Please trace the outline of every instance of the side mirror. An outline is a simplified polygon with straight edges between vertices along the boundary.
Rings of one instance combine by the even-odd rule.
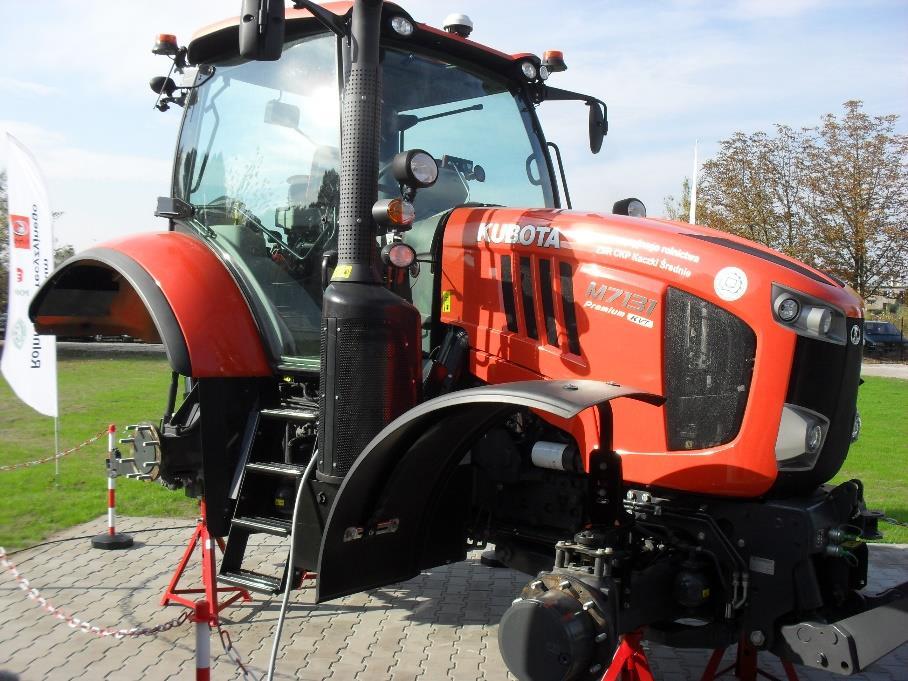
[[[259,61],[274,61],[280,58],[284,41],[285,21],[285,13],[284,0],[242,0],[239,28],[239,52],[242,57]]]
[[[589,110],[589,136],[591,153],[597,154],[601,149],[603,140],[607,130],[606,129],[604,114],[598,102],[588,101]]]

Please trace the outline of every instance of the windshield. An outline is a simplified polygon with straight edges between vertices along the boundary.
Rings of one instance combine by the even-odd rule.
[[[280,61],[247,63],[237,59],[216,64],[213,74],[203,74],[187,106],[174,169],[174,195],[196,206],[196,215],[188,223],[220,253],[243,287],[274,357],[286,361],[301,359],[317,367],[320,348],[323,255],[336,249],[340,159],[338,43],[333,35],[322,33],[287,43]],[[422,148],[434,156],[439,167],[438,183],[416,195],[417,222],[405,238],[423,255],[428,252],[441,213],[468,202],[540,208],[553,205],[552,183],[528,105],[501,80],[433,58],[387,47],[383,52],[383,93],[378,198],[400,196],[400,189],[388,170],[394,154],[404,149]],[[431,273],[414,283],[413,300],[427,314],[430,306]]]
[[[383,171],[396,152],[417,148],[430,152],[439,166],[439,176],[433,187],[419,191],[414,202],[418,219],[467,203],[481,203],[527,207],[551,207],[553,203],[551,181],[539,138],[532,130],[532,118],[525,100],[509,90],[505,82],[441,60],[394,49],[387,49],[382,60],[384,91],[382,115],[382,146],[380,155]],[[399,193],[392,177],[387,170],[379,177],[381,198],[389,198]]]
[[[272,352],[283,357],[318,357],[320,348],[321,264],[323,253],[336,247],[340,157],[339,107],[336,39],[323,34],[289,43],[277,62],[237,62],[217,65],[213,76],[201,86],[185,117],[175,168],[175,195],[196,206],[200,231],[238,272],[264,332],[271,337]]]

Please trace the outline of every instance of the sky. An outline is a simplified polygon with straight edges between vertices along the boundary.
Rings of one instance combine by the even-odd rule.
[[[633,196],[645,201],[650,215],[662,215],[664,198],[679,191],[683,177],[691,175],[694,141],[700,140],[700,159],[714,155],[719,141],[738,131],[771,130],[773,125],[814,126],[824,113],[840,112],[844,100],[862,99],[869,114],[900,114],[899,131],[908,133],[908,2],[902,0],[534,0],[404,0],[400,3],[418,21],[440,26],[449,12],[467,12],[475,24],[473,39],[509,53],[563,50],[569,70],[552,76],[551,85],[593,94],[608,104],[610,130],[600,155],[588,153],[585,106],[572,102],[543,103],[539,113],[548,138],[561,146],[575,209],[609,212],[615,200]],[[166,228],[165,222],[152,216],[157,196],[169,194],[171,162],[182,110],[156,111],[148,79],[166,72],[170,62],[149,52],[157,33],[175,33],[183,45],[199,27],[239,13],[240,0],[52,0],[41,2],[0,1],[6,18],[0,33],[0,136],[9,131],[33,151],[46,177],[54,210],[63,212],[56,225],[57,241],[81,249],[126,234]],[[6,165],[5,141],[0,140],[0,168]]]

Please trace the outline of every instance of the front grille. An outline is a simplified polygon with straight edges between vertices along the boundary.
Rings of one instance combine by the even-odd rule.
[[[747,324],[731,313],[702,299],[680,290],[669,287],[666,306],[664,367],[669,450],[701,449],[727,443],[737,435],[748,399],[756,345],[755,333]]]

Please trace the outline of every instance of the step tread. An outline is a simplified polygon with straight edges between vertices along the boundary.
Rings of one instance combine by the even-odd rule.
[[[226,583],[234,586],[238,586],[261,593],[268,594],[275,594],[281,591],[281,579],[268,575],[263,574],[248,570],[238,569],[240,570],[224,572],[218,575],[218,581]]]
[[[280,462],[251,462],[246,465],[246,471],[251,471],[276,475],[280,475],[297,478],[301,477],[306,467]]]
[[[271,534],[278,536],[289,536],[292,525],[291,521],[272,517],[254,516],[240,516],[233,519],[233,525],[243,529],[248,530]]]
[[[260,410],[261,416],[265,418],[283,419],[301,421],[315,421],[318,417],[318,411],[317,407],[307,408],[298,409],[284,408],[272,408]]]

